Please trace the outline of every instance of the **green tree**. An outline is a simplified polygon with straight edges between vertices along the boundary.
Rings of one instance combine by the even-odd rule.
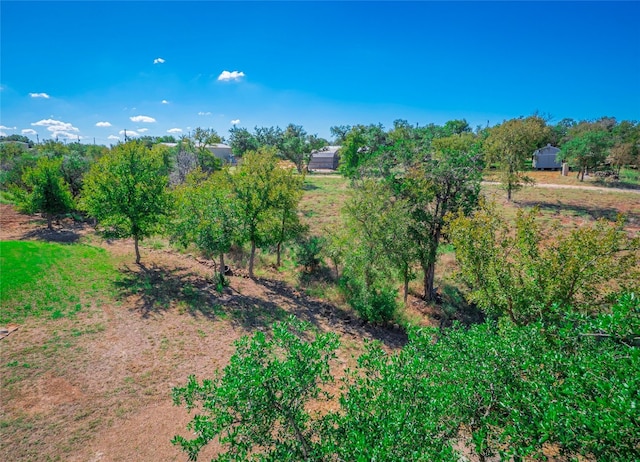
[[[190,422],[189,427],[197,436],[190,440],[176,435],[172,441],[188,454],[190,460],[196,460],[201,449],[215,438],[224,449],[216,461],[243,461],[253,459],[277,461],[321,460],[323,448],[317,438],[318,417],[306,407],[311,401],[325,401],[330,397],[321,387],[333,381],[329,367],[339,343],[334,333],[314,334],[310,341],[304,335],[311,325],[290,318],[286,322],[274,324],[273,337],[269,339],[259,331],[251,339],[244,337],[236,343],[236,351],[221,377],[200,383],[192,375],[185,387],[173,388],[174,404],[185,403],[188,409],[198,409],[202,412]]]
[[[254,266],[256,247],[266,244],[269,240],[267,223],[273,222],[274,214],[274,202],[277,191],[278,161],[275,148],[261,148],[254,152],[250,151],[245,154],[242,162],[235,173],[229,175],[235,196],[238,201],[238,208],[242,225],[247,238],[251,244],[251,251],[249,263],[249,277],[254,278]]]
[[[351,130],[344,138],[341,149],[339,150],[340,158],[339,171],[344,175],[350,178],[355,178],[360,176],[360,167],[376,155],[380,149],[388,144],[387,135],[381,125],[358,125],[351,128]]]
[[[412,219],[409,230],[418,260],[423,271],[423,295],[426,300],[432,300],[434,295],[435,271],[437,259],[437,250],[442,240],[445,217],[448,213],[460,211],[467,214],[476,206],[479,195],[483,164],[480,156],[478,142],[471,133],[432,140],[432,152],[422,161],[415,164],[404,177],[398,179],[395,186],[408,201],[411,208]]]
[[[346,227],[349,233],[349,248],[345,254],[345,266],[343,271],[342,284],[348,301],[366,321],[386,321],[392,318],[396,308],[394,282],[396,272],[401,271],[406,290],[411,273],[410,268],[404,267],[411,244],[408,240],[409,209],[405,200],[395,197],[386,184],[374,179],[366,178],[356,184],[352,195],[346,203],[343,210]]]
[[[608,132],[594,126],[593,129],[588,129],[577,134],[564,144],[558,154],[558,158],[569,163],[570,166],[577,169],[577,177],[583,182],[584,176],[588,169],[595,168],[604,163],[607,156],[607,149],[610,144],[610,136]]]
[[[546,233],[536,219],[537,210],[526,212],[519,210],[513,230],[492,206],[487,206],[469,216],[459,214],[450,221],[447,231],[454,245],[461,278],[470,288],[469,299],[491,316],[506,316],[518,326],[536,322],[557,322],[565,318],[565,310],[570,308],[584,310],[597,308],[606,298],[608,291],[616,291],[619,286],[638,289],[639,274],[636,265],[640,256],[640,237],[629,238],[623,227],[623,219],[611,224],[602,219],[569,232],[556,229]]]
[[[20,208],[27,213],[41,212],[46,216],[47,220],[48,229],[53,230],[52,221],[54,216],[71,211],[74,205],[69,186],[64,180],[61,170],[62,164],[62,159],[51,159],[43,157],[38,160],[35,168],[28,168],[23,175],[23,182],[27,189],[20,199]]]
[[[82,208],[97,219],[108,235],[119,237],[133,237],[136,256],[136,264],[140,263],[139,241],[159,231],[170,212],[171,198],[167,190],[168,180],[168,172],[165,160],[159,152],[147,149],[144,145],[133,141],[117,146],[107,155],[94,164],[85,179],[82,197]]]
[[[497,163],[500,173],[500,181],[507,192],[507,200],[511,200],[513,192],[519,190],[523,184],[532,183],[532,179],[523,174],[525,167],[525,162],[532,157],[534,150],[542,146],[550,138],[551,133],[544,119],[535,115],[525,118],[511,119],[490,129],[487,137],[484,141],[485,159],[488,164]]]
[[[242,244],[243,238],[237,203],[226,172],[220,171],[207,178],[201,173],[196,172],[188,177],[186,183],[176,188],[174,192],[175,198],[175,217],[172,227],[173,238],[185,246],[192,243],[208,258],[219,257],[218,275],[219,281],[224,283],[224,273],[225,265],[224,254],[228,252],[233,244]]]
[[[302,188],[304,181],[304,176],[295,173],[294,169],[280,168],[273,171],[274,175],[273,181],[274,185],[272,200],[273,213],[270,220],[266,223],[267,231],[265,232],[267,245],[275,245],[277,258],[276,267],[280,268],[281,262],[281,255],[282,245],[287,242],[296,239],[306,230],[300,221],[298,213],[298,206],[303,194]]]
[[[210,149],[223,141],[214,129],[205,129],[198,127],[194,131],[192,137],[194,141],[193,145],[198,161],[199,166],[205,173],[212,173],[221,168],[222,162]]]
[[[232,149],[233,154],[238,157],[242,157],[247,151],[255,151],[259,148],[259,143],[255,136],[249,132],[246,128],[242,128],[234,126],[229,131],[230,134],[229,139],[229,143]]]

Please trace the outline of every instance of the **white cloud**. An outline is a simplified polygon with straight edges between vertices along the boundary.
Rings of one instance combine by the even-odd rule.
[[[178,128],[172,128],[167,130],[167,133],[175,134],[180,133],[182,133],[182,129]]]
[[[240,123],[240,119],[234,119],[233,121],[232,119],[230,123],[233,125],[236,125]]]
[[[98,122],[94,125],[97,127],[110,127],[113,125],[110,122],[106,121],[102,122],[102,121],[100,122]]]
[[[8,136],[6,132],[0,130],[0,136]]]
[[[114,135],[109,135],[107,138],[107,139],[112,140],[118,140],[119,142],[120,138],[118,136]]]
[[[126,136],[129,137],[135,137],[139,136],[139,133],[133,130],[127,130],[126,132]],[[120,135],[125,135],[125,130],[118,131]]]
[[[161,103],[164,104],[168,104],[170,103],[166,100],[162,100]]]
[[[148,132],[148,128],[141,128],[137,129],[137,132],[142,133],[146,132],[147,130]]]
[[[0,125],[0,129],[3,130],[16,130],[17,127],[9,127],[2,125]]]
[[[205,112],[201,111],[197,113],[199,114],[197,115],[202,116],[209,116],[213,114],[210,112]]]
[[[22,129],[21,131],[22,135],[35,135],[37,134],[36,130],[32,129]]]
[[[220,81],[237,81],[243,77],[245,76],[244,72],[238,71],[234,71],[230,72],[225,70],[218,76],[217,80]]]
[[[165,63],[165,59],[159,57],[159,58],[154,59],[154,64],[161,64]]]
[[[156,121],[157,120],[151,117],[142,115],[137,115],[139,116],[134,116],[130,117],[130,120],[134,122],[149,123],[155,123]]]
[[[52,137],[64,138],[71,139],[83,139],[83,137],[79,137],[77,133],[80,130],[76,127],[69,123],[52,119],[44,119],[37,122],[30,124],[33,126],[45,126],[50,133]]]
[[[49,99],[50,97],[51,96],[46,93],[29,93],[30,97],[33,98],[40,98]]]

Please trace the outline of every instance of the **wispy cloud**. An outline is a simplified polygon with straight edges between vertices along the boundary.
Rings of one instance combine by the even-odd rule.
[[[199,114],[197,115],[202,116],[208,116],[212,115],[212,113],[207,111],[208,112],[201,111],[197,113]]]
[[[155,123],[156,121],[157,120],[151,117],[142,115],[137,115],[139,116],[134,116],[130,117],[130,120],[134,122],[149,123]]]
[[[36,130],[32,129],[22,129],[21,132],[24,135],[35,135],[37,134]]]
[[[161,103],[164,104],[168,104],[170,103],[166,100],[162,100]]]
[[[46,93],[29,93],[29,96],[32,98],[40,98],[49,99],[50,97],[51,96]]]
[[[159,57],[159,58],[154,59],[153,63],[156,64],[161,64],[165,63],[165,59]]]
[[[120,138],[118,136],[114,135],[109,135],[107,138],[107,139],[112,140],[118,140],[119,142]]]
[[[240,123],[240,119],[234,119],[233,121],[232,119],[230,123],[233,125],[236,125]]]
[[[167,133],[175,134],[180,133],[182,133],[182,129],[178,128],[172,128],[167,130]]]
[[[30,124],[33,126],[41,126],[45,127],[50,132],[52,137],[56,137],[70,139],[83,139],[83,137],[78,135],[79,129],[70,123],[65,122],[52,119],[44,119],[37,122]]]
[[[220,81],[237,81],[241,79],[241,78],[245,76],[244,72],[238,71],[232,71],[232,72],[224,70],[218,77],[217,80]]]
[[[137,132],[142,133],[146,132],[147,130],[148,132],[148,128],[141,128],[137,129]]]
[[[100,121],[95,124],[96,127],[110,127],[113,125],[110,122],[106,121]]]
[[[133,130],[126,130],[126,136],[129,137],[138,137],[139,135],[139,133]],[[125,135],[125,130],[118,131],[120,135]]]
[[[16,130],[17,127],[9,127],[2,125],[0,125],[0,129],[3,130]]]

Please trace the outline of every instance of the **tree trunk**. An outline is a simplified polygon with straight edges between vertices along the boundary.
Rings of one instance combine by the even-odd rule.
[[[510,183],[509,183],[507,187],[507,199],[510,203],[511,202],[512,194],[512,187]]]
[[[404,295],[403,297],[405,306],[407,304],[408,296],[409,277],[406,274],[404,277]]]
[[[140,257],[139,244],[139,240],[138,236],[134,236],[134,242],[136,258],[136,264],[140,264],[141,256]]]
[[[48,230],[51,231],[53,231],[52,221],[53,219],[53,215],[49,213],[46,214],[47,220]]]
[[[249,263],[249,276],[250,278],[254,278],[253,267],[254,269],[254,262],[256,247],[255,241],[251,240],[251,251]]]
[[[225,273],[225,268],[224,253],[222,253],[220,254],[219,273],[222,275],[221,280],[223,280]]]
[[[424,279],[424,297],[426,301],[432,301],[433,299],[434,278],[435,270],[435,262],[430,262],[425,270]]]
[[[276,268],[279,268],[281,264],[281,244],[282,243],[278,242],[277,247],[277,259]]]
[[[581,176],[580,181],[583,182],[584,180],[585,173],[586,169],[586,167],[583,167],[582,171],[581,172]]]

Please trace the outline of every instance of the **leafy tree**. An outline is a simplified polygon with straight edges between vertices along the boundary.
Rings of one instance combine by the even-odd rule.
[[[330,127],[330,132],[333,137],[333,143],[336,145],[342,145],[346,139],[346,135],[351,131],[352,127],[349,125],[341,125],[339,126],[334,126]]]
[[[523,184],[533,182],[530,178],[523,174],[525,167],[525,161],[531,158],[534,151],[545,143],[550,136],[550,131],[545,122],[541,117],[535,115],[525,118],[511,119],[490,129],[487,137],[484,141],[485,159],[488,164],[497,162],[500,173],[500,180],[503,187],[507,192],[507,200],[511,200],[513,192],[519,190]]]
[[[236,172],[229,175],[235,197],[238,201],[238,208],[241,222],[247,238],[251,244],[251,251],[249,263],[249,277],[254,278],[254,264],[256,247],[269,242],[269,228],[267,224],[273,222],[274,210],[274,202],[278,187],[278,162],[275,149],[271,148],[261,148],[254,152],[250,151],[245,154],[242,162]]]
[[[426,300],[431,300],[434,295],[435,270],[437,259],[437,249],[442,240],[445,217],[448,213],[459,211],[469,213],[477,204],[483,165],[480,157],[478,144],[473,135],[465,134],[433,140],[433,151],[421,162],[416,163],[407,173],[405,177],[398,179],[395,186],[410,204],[412,219],[409,228],[416,254],[423,271],[423,295]]]
[[[343,211],[350,236],[350,248],[346,253],[342,282],[348,301],[366,321],[385,321],[391,319],[396,309],[394,286],[393,281],[394,273],[401,264],[400,254],[410,243],[402,239],[408,236],[408,222],[409,214],[406,202],[394,197],[387,185],[373,179],[365,179],[356,185],[354,193],[346,203]],[[410,271],[402,275],[410,278]],[[405,278],[405,287],[409,283]]]
[[[513,231],[492,207],[487,206],[469,216],[458,214],[449,222],[448,233],[454,245],[462,279],[470,288],[469,298],[488,314],[496,316],[506,316],[516,325],[525,325],[536,321],[557,322],[563,319],[569,307],[584,310],[596,308],[606,299],[605,287],[634,286],[640,280],[636,265],[640,256],[640,236],[630,240],[623,228],[623,219],[611,223],[601,220],[568,232],[557,229],[545,233],[535,218],[537,210],[526,212],[519,210]]]
[[[52,231],[52,220],[55,215],[63,214],[71,211],[74,205],[69,186],[64,180],[61,170],[62,164],[62,159],[51,159],[44,157],[38,160],[35,167],[27,169],[23,176],[23,182],[26,186],[26,190],[24,194],[20,195],[20,208],[27,213],[41,212],[46,216],[47,220],[48,229]]]
[[[633,143],[629,142],[627,143],[619,143],[610,148],[609,155],[607,159],[610,164],[616,168],[616,173],[619,174],[623,166],[633,164],[636,160],[638,156],[638,149]]]
[[[208,258],[219,256],[219,280],[224,284],[224,273],[225,265],[224,254],[228,252],[233,244],[241,244],[243,239],[237,203],[225,172],[220,171],[207,178],[201,173],[195,172],[189,176],[186,183],[178,187],[174,192],[176,208],[175,218],[172,228],[173,238],[186,246],[192,242]]]
[[[229,131],[230,135],[229,139],[229,143],[232,149],[233,154],[238,157],[242,157],[247,151],[255,151],[259,148],[259,143],[255,136],[250,133],[248,129],[234,126]]]
[[[198,127],[194,130],[192,137],[194,141],[193,146],[198,159],[198,165],[205,173],[211,173],[221,168],[222,162],[209,148],[223,141],[214,129],[205,129]]]
[[[296,239],[306,230],[300,221],[298,213],[298,206],[303,194],[302,186],[304,182],[304,176],[296,174],[293,169],[279,168],[273,171],[274,176],[273,180],[274,186],[272,201],[273,213],[269,215],[272,217],[265,225],[268,229],[265,233],[266,237],[265,244],[276,246],[277,261],[276,266],[280,268],[282,245],[287,242]]]
[[[170,211],[171,199],[167,191],[168,179],[168,170],[162,154],[157,151],[150,150],[134,140],[117,146],[107,155],[94,164],[85,179],[81,206],[105,228],[106,234],[118,237],[133,237],[136,256],[136,264],[140,263],[139,241],[159,231]]]
[[[590,129],[577,134],[564,144],[558,154],[558,158],[569,163],[570,166],[577,169],[577,177],[583,182],[584,176],[588,169],[595,168],[603,163],[607,156],[607,151],[610,141],[610,136],[607,131],[593,127],[595,129]]]
[[[358,125],[351,128],[351,131],[346,135],[340,151],[340,158],[339,171],[344,175],[350,178],[355,178],[361,175],[359,171],[361,166],[375,156],[380,149],[387,144],[387,135],[384,131],[382,125]]]
[[[388,352],[380,343],[371,342],[353,370],[346,372],[338,402],[339,408],[321,414],[309,411],[309,400],[324,401],[323,386],[331,381],[329,366],[338,344],[335,334],[304,335],[303,326],[292,319],[275,326],[272,341],[260,332],[236,342],[236,352],[222,374],[201,383],[191,376],[186,386],[173,389],[174,402],[202,412],[188,424],[196,438],[174,437],[173,444],[179,444],[193,461],[207,443],[216,439],[223,448],[216,460],[402,460],[443,462],[460,459],[459,447],[466,445],[475,461],[498,455],[501,460],[542,459],[549,444],[565,459],[635,460],[639,442],[636,405],[640,388],[640,366],[637,333],[640,329],[640,303],[637,295],[625,294],[608,311],[594,316],[579,315],[555,326],[536,322],[522,327],[511,323],[487,323],[466,328],[456,325],[448,329],[410,329],[408,343],[399,351]]]
[[[174,404],[179,405],[184,402],[188,409],[200,408],[202,413],[194,418],[188,426],[197,436],[190,440],[176,435],[172,442],[180,446],[188,455],[190,460],[195,460],[203,447],[215,438],[222,446],[224,451],[215,459],[219,461],[242,461],[255,458],[276,461],[321,460],[322,448],[316,437],[317,419],[307,406],[310,401],[327,400],[329,396],[321,387],[333,381],[329,367],[339,343],[334,333],[314,334],[310,341],[303,336],[310,326],[291,317],[286,322],[275,324],[272,338],[268,340],[263,332],[257,332],[251,339],[244,337],[236,343],[236,351],[222,376],[200,383],[192,375],[185,387],[173,388]]]

